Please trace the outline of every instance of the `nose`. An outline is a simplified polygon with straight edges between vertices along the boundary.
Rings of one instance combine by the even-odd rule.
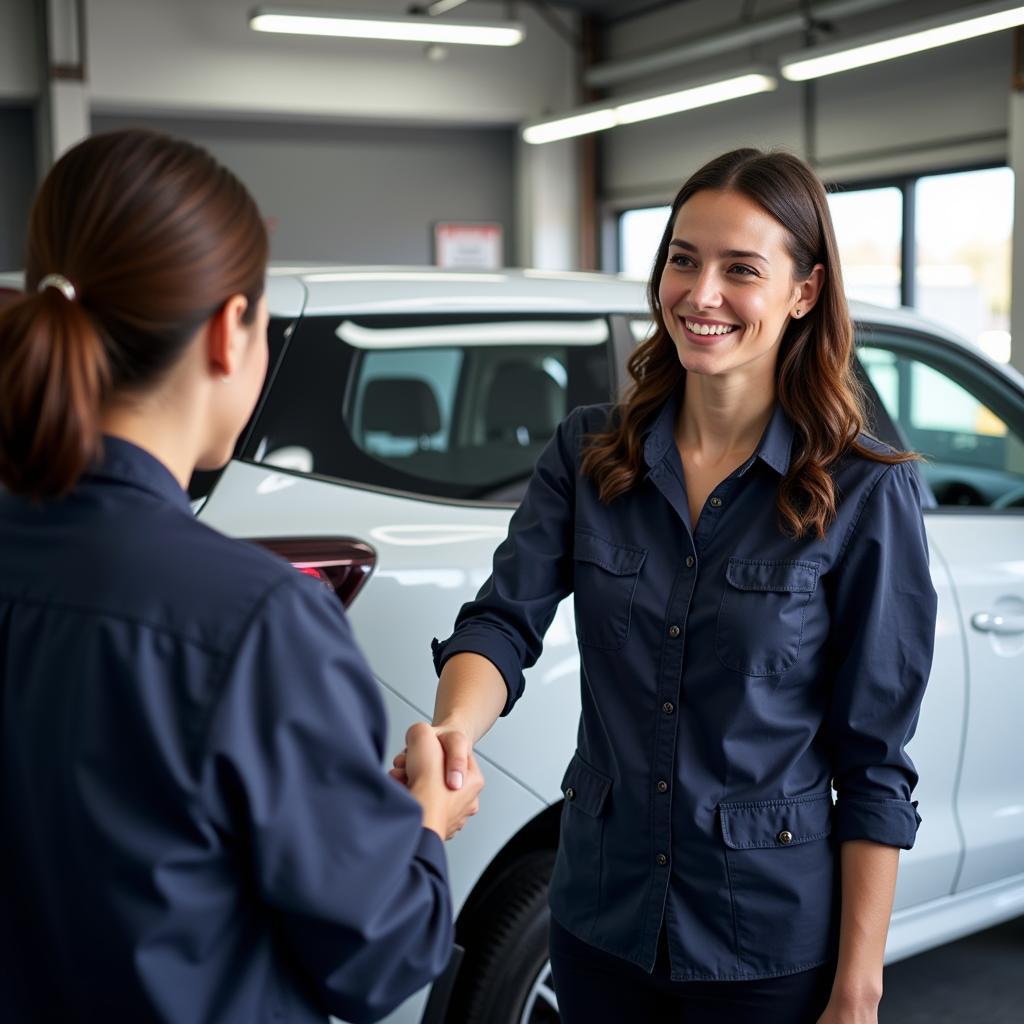
[[[721,304],[720,286],[717,275],[714,269],[706,266],[693,281],[691,288],[686,298],[694,310],[699,310],[715,308]]]

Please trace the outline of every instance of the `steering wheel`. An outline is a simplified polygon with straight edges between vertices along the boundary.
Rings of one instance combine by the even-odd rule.
[[[1024,483],[1013,488],[996,499],[992,504],[991,508],[998,509],[1024,508]]]

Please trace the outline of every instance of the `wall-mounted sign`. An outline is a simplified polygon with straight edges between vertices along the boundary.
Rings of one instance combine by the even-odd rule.
[[[503,227],[497,223],[465,222],[438,222],[434,227],[435,245],[435,263],[438,267],[447,268],[491,270],[500,269],[503,263]]]

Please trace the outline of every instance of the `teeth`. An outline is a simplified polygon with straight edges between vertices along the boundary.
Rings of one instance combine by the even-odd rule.
[[[710,335],[721,335],[729,333],[736,329],[734,325],[715,325],[699,324],[686,320],[686,328],[695,333],[703,336]]]

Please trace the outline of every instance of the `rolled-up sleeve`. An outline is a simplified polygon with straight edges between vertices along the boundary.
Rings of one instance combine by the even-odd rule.
[[[295,968],[324,1011],[354,1022],[377,1020],[444,970],[452,949],[453,925],[443,846],[436,834],[422,827],[421,806],[382,769],[387,721],[371,671],[357,648],[342,609],[333,595],[297,575],[271,592],[242,637],[209,729],[207,787],[216,827],[235,836],[258,898],[277,925]]]
[[[918,481],[912,463],[886,467],[864,498],[835,570],[829,574],[832,624],[830,634],[832,691],[827,723],[837,795],[833,833],[836,843],[860,838],[906,849],[912,848],[921,819],[911,795],[919,777],[905,747],[914,734],[932,660],[937,600],[931,580]]]
[[[559,602],[572,591],[572,529],[582,409],[577,409],[564,419],[538,459],[522,502],[511,519],[507,537],[496,550],[491,574],[473,600],[461,607],[452,635],[443,642],[435,638],[432,644],[434,665],[439,676],[445,662],[456,653],[471,652],[484,656],[498,668],[509,692],[502,714],[507,715],[524,690],[523,670],[532,666],[541,654],[544,635],[553,618]]]

